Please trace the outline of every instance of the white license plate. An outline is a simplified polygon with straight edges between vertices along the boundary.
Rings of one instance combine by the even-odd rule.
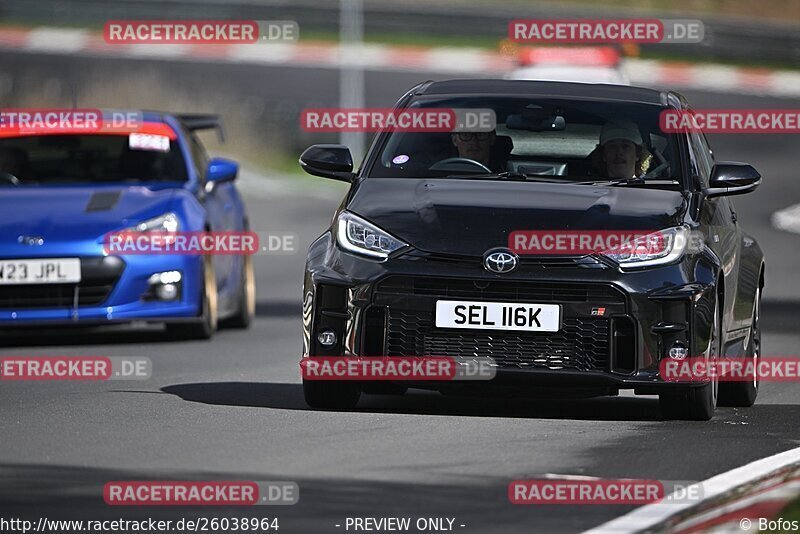
[[[81,281],[81,267],[79,258],[49,258],[42,259],[0,260],[0,285],[25,284],[43,284],[76,283]]]
[[[560,326],[560,306],[549,304],[530,304],[491,302],[478,302],[441,300],[436,302],[435,327],[446,328],[551,332],[559,331]]]

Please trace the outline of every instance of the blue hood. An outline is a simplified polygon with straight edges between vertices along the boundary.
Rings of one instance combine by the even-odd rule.
[[[0,241],[3,248],[16,245],[19,235],[33,235],[43,237],[44,243],[95,240],[109,232],[116,231],[170,210],[172,199],[176,193],[176,188],[152,189],[144,186],[118,187],[105,185],[97,187],[0,187]]]

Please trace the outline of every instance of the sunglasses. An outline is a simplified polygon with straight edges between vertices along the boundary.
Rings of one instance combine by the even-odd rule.
[[[491,132],[479,132],[475,133],[469,132],[462,132],[457,134],[458,139],[462,141],[470,141],[476,139],[480,141],[484,141],[490,139]]]

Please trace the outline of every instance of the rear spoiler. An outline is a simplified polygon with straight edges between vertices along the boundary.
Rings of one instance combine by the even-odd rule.
[[[213,114],[175,114],[176,118],[189,130],[194,132],[196,131],[213,129],[217,131],[217,135],[220,142],[224,142],[225,139],[223,123],[219,115]]]

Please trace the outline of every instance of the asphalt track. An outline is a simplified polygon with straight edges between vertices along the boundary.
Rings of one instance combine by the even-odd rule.
[[[330,413],[309,409],[303,401],[297,362],[300,356],[300,290],[305,249],[327,224],[345,189],[323,181],[305,181],[297,189],[259,185],[249,177],[247,201],[253,229],[290,231],[299,235],[299,254],[256,257],[258,296],[257,319],[249,332],[223,330],[210,342],[174,342],[156,328],[2,335],[0,355],[75,355],[148,356],[154,363],[153,377],[146,382],[52,383],[0,383],[0,517],[99,519],[125,517],[279,517],[282,532],[343,532],[346,517],[455,517],[455,532],[579,532],[631,510],[621,506],[514,506],[507,499],[508,482],[550,474],[685,481],[699,481],[765,456],[799,446],[800,388],[795,384],[763,383],[756,406],[748,409],[721,408],[711,422],[662,421],[656,398],[629,396],[588,400],[475,400],[414,391],[403,397],[366,396],[352,413]],[[748,161],[764,174],[764,185],[754,194],[736,199],[739,222],[759,240],[767,255],[763,342],[765,355],[799,354],[800,286],[796,283],[800,236],[771,228],[770,214],[800,201],[800,183],[797,179],[798,141],[783,135],[727,136],[710,139],[718,159]],[[249,98],[287,105],[336,104],[337,73],[323,69],[201,64],[169,64],[156,61],[124,62],[2,53],[0,70],[25,84],[49,78],[68,80],[82,75],[121,79],[135,66],[149,73],[175,73],[176,85],[152,91],[197,87],[200,101],[208,95],[203,80],[214,79],[216,84],[247,85]],[[107,481],[152,479],[247,480],[292,480],[300,485],[300,501],[297,505],[240,509],[152,508],[122,510],[104,505],[101,488]],[[430,74],[374,72],[367,74],[368,105],[390,105],[407,88]],[[793,108],[796,101],[685,91],[696,108]]]

